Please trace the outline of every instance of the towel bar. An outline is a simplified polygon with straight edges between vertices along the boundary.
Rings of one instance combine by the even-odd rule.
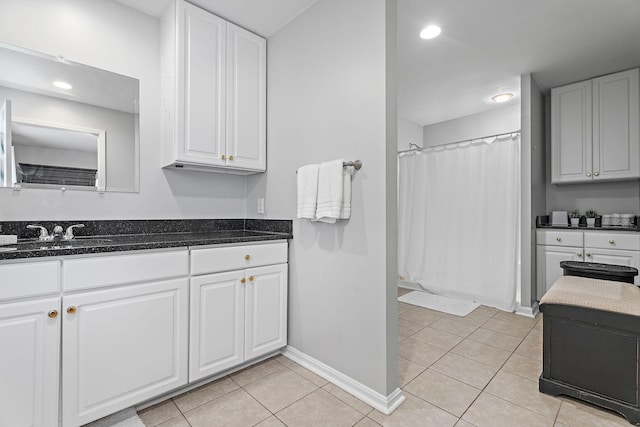
[[[353,166],[356,171],[360,170],[362,167],[362,161],[360,160],[355,160],[353,161],[347,161],[343,162],[343,167],[352,166]],[[296,174],[298,173],[296,169]]]

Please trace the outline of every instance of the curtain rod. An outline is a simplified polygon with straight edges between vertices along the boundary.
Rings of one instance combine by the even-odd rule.
[[[433,148],[440,147],[474,141],[483,139],[492,138],[497,138],[510,135],[510,136],[521,133],[521,130],[515,130],[517,131],[508,132],[486,136],[446,143],[425,147],[420,147],[416,144],[410,142],[410,146],[414,145],[419,148],[412,148],[408,150],[401,150],[396,153],[399,154],[411,152],[415,152]]]

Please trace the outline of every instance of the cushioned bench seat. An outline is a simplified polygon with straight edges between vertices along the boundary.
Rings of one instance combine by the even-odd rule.
[[[544,332],[543,371],[539,381],[540,392],[556,395],[565,394],[621,413],[633,424],[640,425],[640,403],[638,392],[640,329],[640,289],[633,284],[572,276],[562,276],[540,300],[540,309],[544,316],[543,324]]]

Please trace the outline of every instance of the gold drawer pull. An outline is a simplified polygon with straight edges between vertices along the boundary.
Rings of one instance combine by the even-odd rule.
[[[579,257],[582,257],[582,253],[578,252],[576,255]]]
[[[245,260],[249,261],[251,258],[252,257],[248,254],[244,256]]]
[[[241,279],[241,283],[244,284],[246,283],[246,279],[244,277]]]
[[[66,311],[67,311],[68,314],[74,314],[76,312],[76,308],[75,306],[71,306],[69,307],[68,307]]]
[[[588,257],[591,257],[593,255],[590,253],[586,253],[587,258]]]
[[[613,245],[614,243],[615,245],[615,241],[612,239],[613,240],[609,240],[609,243]]]
[[[233,161],[234,159],[233,155],[230,155],[229,158],[230,161]]]
[[[253,282],[254,280],[254,276],[249,276],[249,281]]]
[[[556,237],[556,240],[559,242],[562,240],[561,237]]]
[[[222,160],[226,160],[226,155],[223,154],[221,157]]]
[[[48,312],[48,317],[51,318],[56,318],[58,314],[58,311],[56,310],[52,310]]]

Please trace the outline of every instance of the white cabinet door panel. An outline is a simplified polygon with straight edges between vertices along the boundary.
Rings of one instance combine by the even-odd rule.
[[[537,296],[539,301],[557,279],[563,276],[563,271],[560,265],[560,261],[584,261],[584,256],[582,247],[563,247],[545,246],[537,245]]]
[[[589,262],[620,265],[628,266],[640,269],[640,252],[621,250],[610,250],[595,248],[585,248],[585,261]],[[639,285],[638,275],[635,278],[635,284]]]
[[[63,383],[63,418],[65,426],[81,425],[143,401],[187,383],[188,319],[188,278],[184,278],[140,285],[136,285],[67,296],[63,297]]]
[[[49,318],[48,313],[53,310],[60,311],[60,300],[58,297],[33,301],[18,302],[0,306],[0,426],[27,427],[34,426],[45,427],[58,425],[59,368],[59,358],[60,316]]]
[[[591,181],[592,163],[592,98],[591,81],[585,81],[553,89],[551,93],[552,115],[552,152],[551,156],[552,172],[552,183],[587,181]]]
[[[244,285],[240,282],[244,277],[243,271],[229,272],[191,278],[190,330],[189,377],[190,382],[212,375],[244,362]]]
[[[266,170],[266,40],[233,24],[228,23],[227,46],[227,142],[228,167],[251,169],[262,171]]]
[[[593,149],[594,179],[616,179],[640,176],[639,105],[638,68],[593,79]]]
[[[183,68],[178,80],[178,102],[184,105],[183,117],[179,117],[178,135],[184,137],[184,143],[178,156],[180,160],[211,165],[225,165],[222,157],[224,153],[226,89],[225,83],[226,27],[225,21],[199,8],[182,2],[182,6],[178,13],[182,26],[179,30],[179,51],[183,54],[178,66]]]
[[[245,358],[248,360],[278,349],[284,347],[287,341],[287,263],[251,269],[246,270],[247,285],[245,305],[246,312]]]

